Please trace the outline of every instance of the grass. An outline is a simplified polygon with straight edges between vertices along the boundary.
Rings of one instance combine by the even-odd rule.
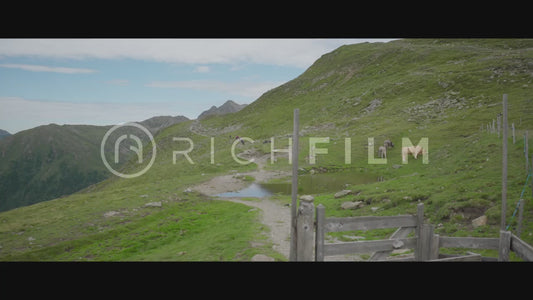
[[[241,165],[232,159],[229,134],[253,138],[257,143],[236,146],[237,153],[247,150],[269,153],[272,145],[260,142],[275,137],[275,149],[286,149],[292,129],[293,108],[300,108],[300,135],[298,164],[303,174],[313,169],[331,172],[344,169],[355,174],[370,174],[384,177],[383,181],[364,184],[352,184],[348,188],[360,193],[335,200],[334,192],[315,194],[315,205],[326,205],[326,216],[391,215],[416,213],[416,204],[424,201],[426,222],[436,225],[436,233],[448,236],[498,237],[501,206],[501,140],[496,135],[480,131],[480,126],[491,122],[501,110],[502,93],[507,93],[509,98],[509,121],[517,126],[517,144],[509,144],[508,188],[507,218],[513,231],[517,219],[510,220],[526,178],[524,163],[522,133],[533,126],[533,103],[531,99],[533,44],[531,40],[498,39],[436,40],[414,39],[378,44],[347,45],[324,55],[299,77],[267,92],[238,113],[203,119],[200,125],[213,134],[216,149],[212,165],[210,154],[210,137],[195,134],[188,130],[192,121],[177,124],[164,130],[156,136],[158,155],[153,167],[143,176],[127,180],[111,178],[70,196],[0,213],[0,260],[138,260],[245,260],[260,252],[280,259],[265,239],[266,230],[257,221],[257,213],[240,204],[215,201],[183,191],[188,187],[218,175],[256,170],[256,164]],[[401,162],[401,137],[408,137],[415,144],[423,137],[429,138],[429,164],[410,158],[408,165]],[[377,145],[390,138],[397,146],[389,150],[387,163],[382,165],[368,164],[367,142],[373,136]],[[171,137],[188,137],[194,141],[194,149],[190,155],[195,164],[191,166],[182,155],[172,164],[173,152],[183,146],[173,141]],[[524,211],[523,239],[533,245],[533,204],[528,191]],[[317,144],[318,148],[328,148],[328,154],[318,154],[315,166],[308,163],[310,137],[329,137],[329,143]],[[264,166],[268,170],[291,170],[287,158],[279,157],[276,163]],[[365,207],[355,210],[341,210],[342,201],[365,201]],[[387,237],[390,231],[353,233],[369,239]],[[488,216],[488,225],[472,228],[471,219],[483,214]],[[351,138],[351,164],[345,164],[345,138]],[[146,202],[166,201],[161,210],[141,208]],[[116,210],[124,215],[106,219],[103,213]],[[277,195],[272,198],[283,203],[290,203],[290,196]],[[262,246],[250,247],[258,241]],[[370,207],[380,207],[374,213]]]

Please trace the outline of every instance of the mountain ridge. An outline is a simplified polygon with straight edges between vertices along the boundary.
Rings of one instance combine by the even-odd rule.
[[[509,123],[519,124],[516,137],[533,128],[533,102],[530,91],[533,80],[533,40],[449,40],[406,39],[384,43],[345,45],[325,54],[298,77],[267,92],[239,112],[196,120],[203,131],[192,132],[190,120],[165,128],[155,138],[159,148],[156,162],[146,174],[133,179],[109,178],[84,190],[66,197],[0,213],[0,259],[12,260],[250,260],[253,255],[265,250],[265,231],[258,229],[252,237],[249,230],[258,227],[256,211],[190,191],[189,187],[219,175],[228,175],[255,170],[254,164],[240,164],[231,157],[232,144],[238,153],[266,155],[273,149],[286,149],[291,135],[293,110],[300,109],[300,150],[298,164],[301,173],[332,172],[339,170],[382,178],[373,183],[347,185],[354,195],[338,199],[329,191],[315,195],[314,205],[324,204],[328,217],[416,214],[416,204],[423,201],[426,222],[435,225],[435,233],[447,236],[497,237],[499,233],[501,182],[501,138],[480,129],[500,114],[502,94],[509,94]],[[516,144],[509,143],[508,188],[508,223],[513,227],[517,222],[510,217],[525,182],[523,141],[518,139]],[[429,137],[429,164],[410,158],[408,164],[402,164],[401,147],[403,136],[416,143],[423,137]],[[373,137],[377,145],[390,138],[397,146],[388,150],[386,164],[368,164],[369,137]],[[309,163],[310,137],[328,137],[328,141],[316,146],[329,151],[318,155],[316,164]],[[192,140],[191,165],[184,155],[177,155],[173,163],[174,151],[187,149],[173,141],[174,136]],[[291,170],[287,159],[276,153],[277,161],[265,164],[264,168],[272,171]],[[523,232],[533,232],[531,201],[525,201]],[[274,143],[233,144],[227,135],[251,138],[256,141],[274,139]],[[473,228],[472,219],[481,215],[487,216],[487,225]],[[355,209],[341,209],[345,201],[361,201],[362,207]],[[276,195],[275,200],[288,205],[291,196]],[[237,230],[229,230],[228,221],[239,225]],[[531,244],[533,237],[523,234],[524,240]],[[351,163],[346,163],[346,150],[351,154]],[[161,205],[156,208],[145,206],[154,202]],[[382,233],[380,237],[387,238],[390,233]],[[343,242],[346,237],[334,236]]]
[[[204,111],[197,117],[197,121],[214,115],[223,115],[237,112],[241,110],[247,106],[249,104],[239,104],[235,102],[232,100],[227,100],[226,102],[219,107],[218,107],[214,105],[209,109],[205,111]]]
[[[0,200],[0,211],[3,211],[52,199],[73,193],[107,178],[111,175],[102,163],[100,156],[100,146],[103,135],[113,126],[56,124],[51,123],[18,132],[5,138],[0,141]],[[183,116],[157,116],[138,122],[154,135],[165,128],[190,119]],[[122,155],[134,154],[130,152]]]

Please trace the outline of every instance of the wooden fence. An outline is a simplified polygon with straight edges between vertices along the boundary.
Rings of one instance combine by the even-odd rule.
[[[424,209],[423,203],[417,204],[417,215],[379,216],[347,217],[343,218],[325,217],[325,206],[319,205],[316,209],[316,222],[313,222],[314,207],[313,200],[307,199],[300,201],[297,217],[298,244],[297,261],[324,261],[325,256],[365,253],[373,253],[369,260],[374,261],[382,261],[394,250],[401,249],[414,249],[414,258],[387,259],[386,261],[429,261],[434,262],[465,261],[508,261],[510,251],[514,252],[525,261],[533,261],[533,248],[515,235],[508,231],[500,231],[500,238],[460,237],[450,237],[434,234],[434,225],[423,223]],[[383,228],[398,228],[389,239],[335,243],[325,243],[325,235],[329,232],[382,229]],[[466,255],[448,255],[439,253],[440,248],[495,249],[499,254],[498,258],[487,258],[471,252]],[[416,232],[413,237],[407,237],[412,231]]]

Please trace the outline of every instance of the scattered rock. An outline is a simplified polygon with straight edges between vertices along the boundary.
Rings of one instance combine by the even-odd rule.
[[[251,261],[275,261],[275,259],[266,255],[262,254],[255,254],[251,259]]]
[[[392,245],[394,249],[398,249],[403,247],[404,245],[404,244],[400,239],[399,241],[398,239],[394,241]]]
[[[184,193],[189,193],[193,192],[191,188],[186,188],[184,191]]]
[[[28,236],[28,241],[30,242],[35,241],[35,238],[30,236],[29,238]]]
[[[109,212],[105,212],[103,216],[107,218],[110,217],[112,217],[120,215],[120,212],[116,211],[107,211]]]
[[[146,194],[144,194],[139,196],[142,198],[146,198],[149,196]]]
[[[300,200],[308,202],[312,202],[314,201],[314,197],[311,195],[302,195],[300,198]]]
[[[402,167],[402,165],[395,164],[393,165],[392,166],[393,169],[398,169]]]
[[[144,207],[162,207],[162,203],[159,201],[157,202],[150,202],[145,204]]]
[[[486,215],[483,215],[477,218],[472,220],[472,226],[475,228],[486,225],[488,219]]]
[[[334,198],[340,198],[345,196],[353,192],[350,190],[344,190],[337,192],[334,196]]]
[[[371,207],[371,211],[373,212],[377,212],[375,211],[379,210],[379,207]]]
[[[350,209],[355,209],[363,207],[364,205],[363,201],[359,201],[351,202],[353,201],[349,201],[341,204],[341,208],[345,210]]]

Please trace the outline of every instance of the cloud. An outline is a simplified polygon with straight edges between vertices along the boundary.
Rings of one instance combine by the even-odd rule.
[[[75,74],[82,74],[98,72],[96,70],[80,68],[55,67],[46,66],[40,65],[18,64],[0,64],[0,67],[9,68],[14,68],[28,71],[37,72],[52,72],[56,73]]]
[[[282,82],[272,82],[268,81],[260,82],[245,81],[227,82],[212,80],[187,80],[185,81],[155,81],[146,85],[147,87],[158,88],[179,88],[226,93],[248,97],[255,99],[257,98],[267,91],[282,84]]]
[[[206,73],[210,72],[210,67],[208,66],[197,66],[194,70],[194,72],[199,73]]]
[[[52,123],[61,124],[113,125],[125,122],[140,121],[156,116],[167,115],[183,115],[193,119],[202,111],[206,109],[204,103],[185,101],[137,103],[80,103],[53,101],[46,101],[30,100],[18,97],[0,97],[0,129],[4,129],[13,134],[19,131],[29,129],[38,126]]]
[[[92,58],[109,59],[126,58],[151,61],[205,65],[213,63],[236,64],[246,63],[269,64],[307,68],[322,55],[344,44],[350,44],[368,41],[374,42],[378,41],[385,42],[391,40],[365,39],[0,39],[0,57],[33,56],[78,59]]]

